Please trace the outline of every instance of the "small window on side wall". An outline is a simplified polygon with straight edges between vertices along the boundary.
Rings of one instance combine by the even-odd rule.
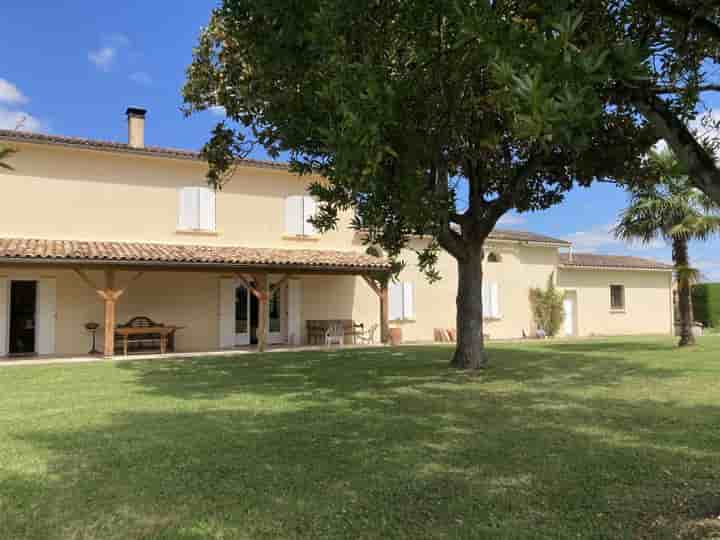
[[[179,189],[178,217],[177,228],[182,231],[201,231],[214,232],[216,229],[216,195],[214,189],[207,187],[187,187]]]
[[[501,256],[498,253],[494,252],[490,252],[487,257],[487,262],[490,263],[500,263],[502,260]]]
[[[625,289],[624,285],[611,285],[610,290],[611,310],[625,310],[626,306]]]

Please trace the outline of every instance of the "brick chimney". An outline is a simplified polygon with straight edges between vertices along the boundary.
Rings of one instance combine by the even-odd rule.
[[[128,119],[128,145],[135,148],[142,148],[145,146],[144,141],[145,119],[146,111],[145,109],[131,107],[126,110],[126,114]]]

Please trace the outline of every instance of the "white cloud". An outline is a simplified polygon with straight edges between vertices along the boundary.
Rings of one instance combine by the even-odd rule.
[[[26,112],[9,110],[3,107],[0,107],[0,129],[16,130],[30,132],[37,132],[46,131],[41,121]]]
[[[226,116],[226,110],[224,107],[220,106],[213,106],[208,109],[213,115],[222,117]]]
[[[129,77],[132,81],[145,86],[151,85],[153,81],[150,75],[146,72],[142,71],[138,71],[131,74]]]
[[[695,267],[699,269],[701,275],[701,279],[705,281],[720,281],[720,259],[716,260],[706,259],[699,259],[693,263],[691,260],[691,264]]]
[[[110,70],[115,60],[117,53],[117,48],[106,46],[99,49],[90,51],[88,54],[88,59],[99,69],[106,71]]]
[[[5,79],[0,78],[0,102],[12,104],[23,104],[29,101],[27,97],[17,88],[17,86]]]
[[[118,56],[119,50],[130,46],[130,40],[125,34],[119,33],[104,34],[101,39],[101,47],[88,52],[88,59],[99,69],[106,72],[110,70],[116,61]]]
[[[498,222],[498,226],[514,226],[523,224],[526,222],[526,218],[522,216],[515,214],[504,214]]]
[[[647,244],[636,242],[626,242],[615,237],[614,232],[615,224],[606,224],[592,227],[588,230],[584,231],[580,231],[567,235],[566,239],[572,243],[576,250],[590,252],[601,251],[610,248],[634,250],[638,251],[660,249],[666,247],[662,240],[654,240]]]

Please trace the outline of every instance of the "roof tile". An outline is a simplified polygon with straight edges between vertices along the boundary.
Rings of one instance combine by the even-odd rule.
[[[649,259],[630,256],[604,255],[585,253],[573,253],[571,257],[569,253],[560,253],[560,264],[569,267],[621,268],[638,269],[672,270],[673,266]]]

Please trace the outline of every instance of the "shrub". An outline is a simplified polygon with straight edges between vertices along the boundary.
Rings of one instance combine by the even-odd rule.
[[[694,285],[692,289],[692,299],[693,303],[694,319],[707,327],[720,327],[720,283],[704,283]]]
[[[539,288],[531,288],[529,295],[531,307],[536,326],[540,329],[543,329],[548,336],[555,336],[559,331],[565,319],[565,315],[563,303],[564,299],[564,294],[556,288],[554,281],[554,274],[551,274],[548,281],[548,285],[546,290]]]

